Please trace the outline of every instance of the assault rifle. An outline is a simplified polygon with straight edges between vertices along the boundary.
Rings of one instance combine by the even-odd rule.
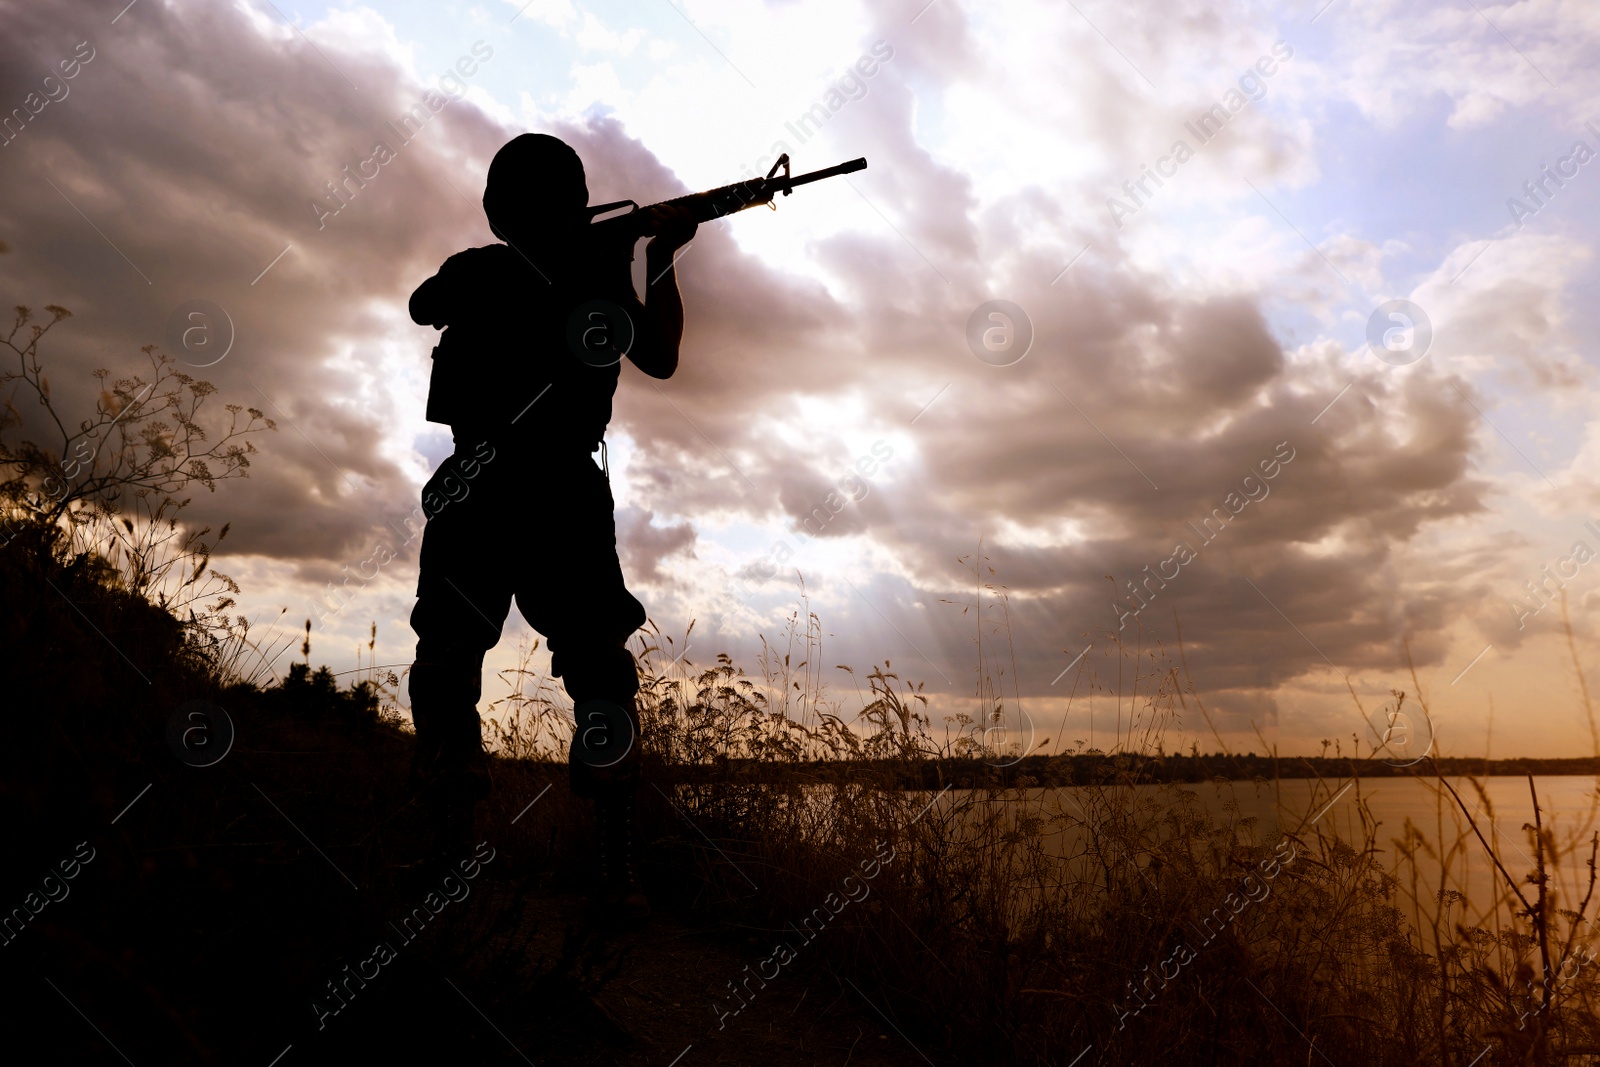
[[[773,199],[777,194],[790,195],[794,188],[834,176],[852,173],[867,168],[867,160],[863,157],[799,176],[791,176],[789,155],[781,154],[766,176],[672,199],[650,207],[680,205],[688,208],[696,222],[706,222],[762,204],[776,209]],[[585,209],[592,218],[623,207],[632,207],[629,212],[596,222],[591,222],[590,235],[603,241],[631,241],[654,235],[655,229],[649,210],[628,199]]]

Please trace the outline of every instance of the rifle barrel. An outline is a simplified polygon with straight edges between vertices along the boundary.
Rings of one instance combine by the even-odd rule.
[[[787,180],[775,179],[775,184],[792,188],[827,178],[856,172],[867,168],[867,161],[864,156],[831,167],[801,175]]]

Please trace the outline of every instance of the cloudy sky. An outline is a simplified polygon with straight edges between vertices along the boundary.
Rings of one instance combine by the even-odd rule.
[[[407,662],[417,549],[394,531],[451,440],[422,416],[434,332],[408,321],[406,297],[454,251],[492,241],[478,205],[489,158],[512,134],[533,129],[565,137],[587,162],[591,200],[655,200],[733,181],[787,150],[799,172],[866,155],[870,169],[701,230],[678,267],[688,318],[680,373],[659,384],[626,367],[608,440],[625,572],[661,629],[676,636],[695,618],[690,662],[727,650],[753,670],[758,634],[777,635],[804,591],[827,631],[826,670],[881,664],[925,683],[938,715],[970,706],[982,665],[1021,701],[1009,721],[1051,744],[1117,744],[1115,647],[1184,647],[1194,686],[1229,744],[1302,753],[1367,730],[1350,691],[1372,712],[1417,672],[1448,754],[1558,755],[1591,749],[1555,591],[1564,582],[1580,658],[1595,667],[1600,553],[1600,422],[1594,245],[1600,234],[1600,10],[1579,0],[1112,4],[895,0],[324,4],[266,0],[1,4],[0,108],[14,112],[0,154],[0,287],[9,303],[71,308],[44,351],[60,397],[90,404],[93,366],[131,373],[149,342],[175,352],[167,323],[188,301],[210,300],[231,320],[232,348],[204,373],[228,398],[278,419],[249,478],[194,500],[197,519],[233,522],[225,560],[251,617],[299,628],[317,588],[390,546],[398,556],[315,629],[313,658],[345,671],[376,620],[379,662]],[[518,552],[518,527],[558,515],[534,478],[485,539],[485,562]],[[1167,745],[1217,747],[1193,706]],[[341,205],[328,191],[347,168],[373,176]],[[489,665],[505,667],[528,628],[514,619]],[[389,126],[422,102],[424,115],[403,139]]]

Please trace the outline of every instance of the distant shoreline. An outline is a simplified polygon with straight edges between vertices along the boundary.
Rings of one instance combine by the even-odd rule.
[[[1400,767],[1375,759],[1210,754],[1197,756],[1084,754],[1069,756],[1031,756],[1007,765],[1003,759],[864,760],[781,762],[732,759],[714,766],[673,768],[672,777],[681,782],[740,779],[754,783],[810,779],[821,781],[878,777],[903,788],[938,789],[947,786],[1009,786],[1036,787],[1120,784],[1196,783],[1217,780],[1245,781],[1297,779],[1399,778],[1403,777],[1600,776],[1600,758],[1505,759],[1443,758]]]

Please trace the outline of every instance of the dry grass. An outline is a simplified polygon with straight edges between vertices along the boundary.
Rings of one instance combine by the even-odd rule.
[[[708,1032],[725,1011],[767,1012],[766,984],[825,975],[884,1015],[935,1063],[1186,1063],[1565,1064],[1588,1062],[1597,1041],[1589,933],[1593,835],[1557,834],[1541,813],[1530,816],[1528,873],[1495,833],[1484,783],[1436,781],[1443,833],[1408,828],[1391,869],[1359,783],[1321,782],[1312,795],[1318,807],[1349,785],[1355,834],[1288,812],[1252,819],[1249,793],[1272,784],[1153,785],[1141,780],[1129,754],[1159,749],[1162,730],[1196,700],[1158,650],[1112,646],[1094,670],[1144,694],[1133,708],[1114,683],[1102,695],[1122,704],[1124,749],[1098,762],[1101,780],[1064,790],[940,778],[947,756],[973,753],[970,730],[939,735],[920,693],[886,665],[868,673],[852,714],[824,690],[812,665],[821,636],[816,617],[799,613],[752,677],[725,658],[695,667],[654,633],[639,644],[645,736],[647,877],[662,906],[711,918],[735,935],[756,938],[747,971],[712,975],[680,996],[703,1001]],[[231,888],[218,900],[231,946],[269,910],[280,957],[269,972],[286,1018],[408,897],[392,865],[418,838],[403,782],[410,735],[383,720],[381,693],[367,680],[349,692],[301,666],[283,687],[214,689],[215,670],[168,668],[158,702],[114,696],[151,730],[129,738],[90,712],[100,734],[80,766],[165,765],[135,825],[142,847],[124,858],[155,893],[222,876]],[[494,893],[404,966],[499,982],[497,1007],[525,1013],[527,989],[603,987],[618,961],[580,937],[544,962],[528,960],[525,894],[581,888],[589,847],[589,812],[567,792],[560,760],[572,723],[562,695],[528,658],[498,706],[500,760],[482,831],[509,859],[497,872],[525,890]],[[156,725],[179,699],[209,692],[234,711],[244,738],[225,776],[200,777],[158,752]],[[12,724],[18,789],[39,769],[31,812],[41,858],[67,833],[49,795],[81,778],[53,755],[75,750],[58,723]],[[1431,898],[1470,849],[1499,857],[1503,891],[1496,900],[1464,902],[1455,888]],[[201,961],[232,974],[168,906],[152,920],[179,956],[149,969],[171,981]],[[105,800],[67,809],[80,826],[123,804],[145,783],[123,773],[84,791]],[[140,662],[194,663],[210,646],[175,633],[168,646],[123,645]],[[85,943],[138,941],[139,923],[119,907],[93,919]],[[121,644],[136,628],[118,625],[115,598],[91,604],[85,574],[64,587]],[[184,1022],[197,1048],[232,1047],[205,1013]],[[287,817],[363,888],[356,894],[280,820]],[[77,654],[110,658],[84,631]],[[80,630],[63,600],[52,625]],[[255,785],[284,810],[281,816],[252,798]]]
[[[726,659],[690,669],[656,633],[639,643],[646,748],[655,779],[658,837],[696,865],[694,904],[847,980],[936,1059],[1005,1064],[1185,1062],[1331,1062],[1337,1064],[1587,1064],[1600,1044],[1594,1009],[1599,984],[1588,923],[1594,887],[1594,835],[1588,828],[1560,843],[1530,794],[1526,849],[1535,869],[1522,873],[1492,829],[1494,813],[1482,780],[1416,776],[1437,797],[1440,822],[1431,835],[1408,823],[1386,862],[1378,824],[1358,781],[1317,782],[1307,811],[1278,811],[1275,827],[1243,814],[1234,797],[1272,784],[1153,785],[1137,778],[1133,761],[1113,754],[1094,785],[1044,790],[980,780],[936,781],[944,757],[972,753],[970,730],[937,738],[922,695],[885,666],[871,672],[852,721],[845,721],[811,665],[823,638],[815,615],[794,614],[780,656],[770,649],[752,678]],[[1087,679],[1119,707],[1121,754],[1160,752],[1164,732],[1200,700],[1159,647],[1124,648],[1105,638],[1111,651]],[[570,717],[556,691],[526,665],[503,708],[515,711],[500,740],[519,761],[551,759],[563,750]],[[1494,858],[1502,889],[1492,900],[1465,901],[1458,872],[1468,850]],[[744,975],[706,993],[711,1013],[758,1002],[762,982]],[[862,892],[861,866],[887,842],[894,852],[861,899],[839,907],[843,895]],[[1344,793],[1355,833],[1309,816]]]
[[[1359,782],[1319,782],[1313,811],[1348,788],[1354,829],[1340,832],[1298,810],[1251,818],[1249,793],[1273,783],[1147,784],[1134,757],[1161,751],[1167,732],[1204,709],[1178,652],[1103,638],[1080,673],[1081,698],[1112,706],[1117,742],[1088,785],[1046,790],[984,774],[946,781],[952,756],[1008,763],[1020,755],[989,730],[1020,710],[1002,592],[983,577],[981,556],[974,563],[975,714],[935,723],[922,690],[885,664],[857,677],[851,700],[830,692],[820,621],[803,607],[748,674],[725,655],[698,667],[653,629],[640,639],[648,881],[658,902],[756,940],[744,969],[677,992],[704,1001],[708,1032],[723,1012],[768,1012],[767,985],[824,975],[898,1029],[930,1062],[1004,1064],[1286,1063],[1487,1065],[1600,1063],[1590,912],[1595,884],[1595,813],[1580,827],[1552,827],[1530,782],[1525,849],[1497,836],[1486,783],[1417,775],[1436,792],[1435,828],[1405,827],[1390,865]],[[309,661],[265,690],[258,663],[272,659],[227,612],[230,586],[205,590],[213,542],[185,531],[161,496],[147,515],[87,498],[66,518],[34,477],[66,452],[11,452],[35,472],[6,484],[14,535],[1,550],[0,686],[15,700],[3,728],[5,818],[16,829],[11,900],[83,837],[100,842],[104,862],[8,951],[7,1000],[19,1013],[66,1011],[37,976],[54,975],[137,1062],[270,1060],[290,1026],[311,1060],[434,1054],[458,1063],[510,1058],[493,1032],[433,1049],[413,1020],[438,1007],[437,973],[456,975],[524,1044],[594,1063],[580,1019],[622,964],[603,938],[573,927],[550,952],[532,948],[528,900],[582,884],[591,831],[587,809],[567,792],[561,760],[572,724],[567,699],[526,653],[493,711],[496,785],[481,833],[506,855],[472,908],[447,912],[430,938],[406,949],[388,992],[363,999],[356,1019],[313,1037],[307,1005],[330,975],[359,957],[417,894],[396,863],[418,850],[419,822],[404,780],[411,742],[392,706],[396,683],[375,669],[344,691]],[[213,771],[180,765],[162,740],[171,709],[194,696],[219,700],[236,716],[239,749]],[[1461,868],[1468,854],[1493,858],[1499,882],[1492,900],[1463,898]],[[106,821],[146,786],[150,795],[113,829]]]

